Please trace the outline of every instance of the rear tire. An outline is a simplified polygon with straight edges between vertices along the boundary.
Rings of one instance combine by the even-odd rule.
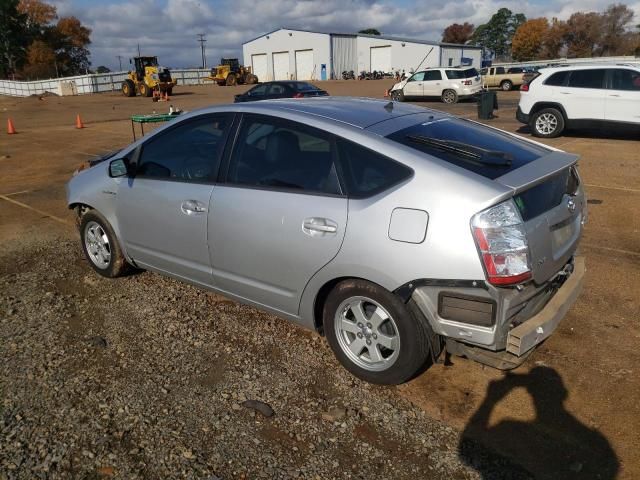
[[[449,89],[442,91],[441,99],[443,103],[451,104],[455,104],[458,100],[458,96],[455,90]]]
[[[237,81],[235,74],[230,73],[227,77],[225,82],[227,86],[232,86],[236,85]]]
[[[121,87],[123,95],[127,97],[134,97],[136,94],[134,81],[127,79],[122,83]]]
[[[331,291],[325,303],[323,313],[325,334],[334,353],[343,366],[354,375],[368,382],[389,385],[399,384],[407,381],[421,371],[430,358],[431,339],[435,336],[425,318],[409,305],[404,304],[400,298],[380,286],[364,280],[354,279],[341,282]]]
[[[116,236],[109,222],[100,214],[93,209],[84,214],[80,221],[80,230],[81,242],[84,253],[91,267],[99,274],[108,278],[114,278],[123,275],[128,270],[129,266],[123,254]]]
[[[545,108],[533,114],[530,120],[529,126],[534,136],[542,138],[554,138],[559,136],[565,128],[565,121],[561,112],[554,108]]]
[[[513,83],[509,80],[505,80],[501,82],[500,87],[503,91],[508,91],[512,90],[513,86]]]

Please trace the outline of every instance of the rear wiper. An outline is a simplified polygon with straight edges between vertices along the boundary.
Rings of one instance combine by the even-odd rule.
[[[462,142],[432,138],[416,135],[407,135],[407,139],[442,151],[453,153],[460,155],[460,159],[476,165],[484,165],[500,167],[509,167],[512,163],[512,155],[506,152],[489,150]]]

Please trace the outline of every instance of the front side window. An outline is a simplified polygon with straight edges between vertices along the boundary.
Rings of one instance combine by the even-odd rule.
[[[266,93],[269,86],[268,84],[263,84],[255,87],[247,93],[251,96],[264,96]]]
[[[425,72],[418,72],[414,74],[408,81],[409,82],[423,81],[425,76]]]
[[[611,81],[610,84],[612,90],[633,91],[640,91],[640,72],[626,69],[609,69]]]
[[[429,71],[425,72],[424,80],[427,81],[431,81],[442,80],[442,76],[440,71],[438,70],[432,70],[434,71]]]
[[[213,181],[217,172],[220,156],[224,146],[225,134],[231,122],[231,115],[206,115],[201,118],[187,121],[176,127],[160,133],[143,145],[138,161],[137,175],[160,180],[172,180],[190,182],[204,182]]]
[[[588,69],[586,70],[577,70],[571,71],[568,86],[575,88],[581,88],[602,89],[606,70],[604,69]]]
[[[230,163],[227,180],[230,183],[248,186],[301,191],[314,193],[341,194],[336,167],[334,163],[334,144],[329,134],[298,123],[279,120],[274,118],[249,115],[243,120],[242,125]]]

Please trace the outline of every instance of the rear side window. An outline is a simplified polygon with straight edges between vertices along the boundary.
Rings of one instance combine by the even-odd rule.
[[[329,134],[295,122],[283,121],[271,117],[247,116],[244,120],[231,158],[227,180],[231,183],[235,184],[279,190],[295,190],[312,193],[341,194],[334,158],[333,143]]]
[[[604,69],[591,69],[587,70],[575,70],[570,72],[570,74],[568,86],[576,88],[586,88],[599,89],[603,88],[604,79],[606,70]]]
[[[413,171],[404,165],[347,140],[338,139],[338,147],[343,176],[348,195],[355,198],[362,198],[374,195],[395,185],[412,176]]]
[[[557,72],[551,75],[544,83],[545,85],[554,86],[560,86],[565,85],[568,77],[569,73],[568,71],[563,71],[561,72]]]
[[[315,91],[320,89],[314,85],[304,82],[300,82],[293,85],[295,90],[303,92],[306,91]]]
[[[472,78],[478,76],[478,71],[474,68],[470,68],[463,70],[446,70],[446,74],[448,79],[459,79]]]
[[[504,74],[505,72],[505,71],[504,67],[497,67],[495,73],[496,74],[501,75],[499,74]]]
[[[627,91],[640,91],[640,72],[626,69],[609,69],[610,74],[611,82],[610,80],[611,89]]]
[[[434,71],[429,71],[425,72],[424,79],[424,81],[431,81],[442,80],[442,75],[440,71],[438,70],[432,70]]]
[[[494,179],[533,161],[540,157],[549,153],[547,149],[524,141],[501,132],[463,119],[451,118],[445,118],[437,121],[421,123],[392,133],[388,138],[405,145],[488,178]]]
[[[286,90],[284,86],[280,84],[272,84],[270,87],[268,95],[279,95],[285,93]]]

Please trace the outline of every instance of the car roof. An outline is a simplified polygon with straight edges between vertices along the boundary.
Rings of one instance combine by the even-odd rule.
[[[476,67],[473,66],[453,66],[449,67],[429,67],[425,69],[424,69],[420,71],[439,70],[466,70],[471,69]]]
[[[317,116],[325,119],[345,123],[360,128],[365,129],[375,124],[408,115],[430,113],[441,116],[441,112],[408,104],[368,98],[352,97],[334,97],[328,96],[315,98],[289,99],[266,100],[258,102],[253,102],[249,105],[238,105],[238,111],[248,107],[253,111],[259,110],[267,114],[276,114],[283,111],[294,112]]]
[[[584,63],[572,65],[552,65],[540,68],[539,72],[549,73],[559,71],[570,71],[586,69],[603,68],[631,68],[640,69],[640,63],[619,63],[597,62],[592,63]]]

